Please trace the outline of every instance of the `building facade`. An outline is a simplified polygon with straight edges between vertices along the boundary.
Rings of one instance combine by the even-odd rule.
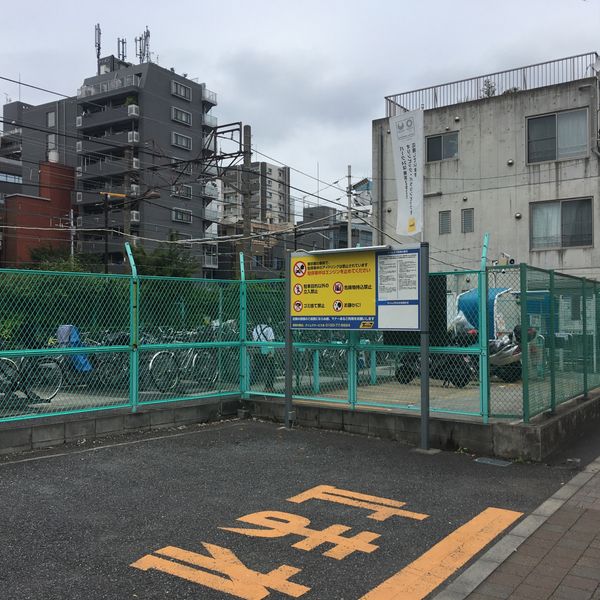
[[[597,53],[577,56],[386,97],[387,117],[373,121],[373,177],[374,225],[383,232],[377,243],[415,242],[414,238],[403,238],[396,233],[397,200],[389,118],[406,110],[424,109],[424,130],[425,134],[423,236],[432,246],[432,255],[445,262],[446,266],[431,264],[446,270],[448,264],[461,268],[477,268],[480,262],[483,234],[490,233],[489,260],[509,260],[594,278],[600,274],[600,173],[598,135],[599,87]]]

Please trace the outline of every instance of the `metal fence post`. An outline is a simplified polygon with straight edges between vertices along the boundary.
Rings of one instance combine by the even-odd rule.
[[[249,395],[248,393],[250,388],[249,381],[248,356],[246,343],[247,329],[247,284],[245,279],[244,256],[242,252],[239,253],[240,269],[240,284],[239,307],[240,322],[239,327],[240,357],[239,370],[240,391],[242,399],[248,399]]]
[[[582,324],[583,336],[582,351],[583,373],[583,395],[584,399],[588,398],[589,383],[588,380],[588,362],[587,345],[588,347],[587,338],[587,313],[586,290],[586,279],[582,279]]]
[[[132,413],[136,412],[139,399],[139,302],[140,298],[139,279],[135,262],[130,245],[127,241],[125,247],[131,270],[130,287],[130,347],[129,358],[130,370],[129,395]]]
[[[313,353],[313,394],[320,394],[320,365],[319,350],[315,349]]]
[[[549,341],[550,363],[550,389],[551,393],[550,404],[550,409],[552,413],[556,410],[556,350],[555,346],[556,336],[555,294],[555,275],[554,271],[550,271],[549,300]]]
[[[524,262],[519,265],[520,275],[520,300],[521,304],[520,308],[521,316],[521,352],[522,374],[523,413],[523,421],[527,423],[530,419],[529,376],[529,357],[528,330],[529,324],[527,308],[527,266]]]
[[[355,408],[357,399],[358,372],[357,367],[357,357],[356,346],[355,346],[358,334],[357,332],[351,330],[348,334],[347,358],[348,380],[348,399],[351,410]]]

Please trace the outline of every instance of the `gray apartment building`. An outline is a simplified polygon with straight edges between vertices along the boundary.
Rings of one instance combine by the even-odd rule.
[[[460,268],[478,268],[484,232],[490,232],[489,260],[510,256],[517,262],[565,271],[574,275],[596,278],[600,275],[600,227],[599,79],[600,62],[596,52],[584,54],[393,95],[386,98],[386,117],[373,121],[373,177],[374,225],[385,232],[377,243],[415,242],[396,233],[397,198],[389,119],[405,111],[423,109],[425,142],[423,231],[425,240],[431,243],[435,257]],[[448,265],[436,265],[446,271]]]
[[[110,55],[98,60],[98,75],[85,79],[76,96],[37,106],[14,102],[4,106],[4,133],[0,139],[0,193],[32,193],[38,186],[38,164],[49,159],[75,168],[77,181],[72,202],[76,212],[77,250],[87,253],[104,254],[106,224],[111,232],[108,237],[109,262],[113,270],[124,264],[124,240],[152,249],[161,241],[203,239],[213,236],[218,215],[211,205],[217,191],[212,180],[215,174],[202,167],[215,150],[214,129],[218,123],[211,110],[217,103],[216,94],[201,83],[151,62],[132,64]],[[211,277],[218,264],[216,244],[183,244],[200,262],[202,276]]]
[[[253,162],[251,166],[250,187],[252,193],[251,202],[251,219],[262,223],[277,224],[293,222],[290,191],[290,167],[263,162]],[[223,218],[226,223],[231,224],[243,219],[242,186],[243,167],[236,166],[228,170],[223,176]]]

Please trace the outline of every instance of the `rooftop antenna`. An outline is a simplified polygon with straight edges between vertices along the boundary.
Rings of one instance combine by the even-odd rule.
[[[136,51],[136,56],[138,57],[140,64],[146,62],[150,62],[150,48],[149,44],[150,32],[147,25],[145,30],[140,37],[135,37]]]
[[[99,63],[101,54],[101,29],[99,23],[95,25],[95,43],[97,62],[97,74],[100,75],[100,67]]]
[[[127,49],[127,42],[125,38],[117,38],[118,52],[118,59],[124,62],[126,61]]]

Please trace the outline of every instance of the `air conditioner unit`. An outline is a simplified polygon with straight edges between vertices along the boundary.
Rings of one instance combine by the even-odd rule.
[[[77,116],[76,119],[76,127],[82,127],[83,123],[83,117],[81,116]]]
[[[79,192],[81,191],[77,192],[76,193],[76,202],[79,203],[83,202],[83,192]]]
[[[128,116],[131,117],[139,117],[140,113],[140,110],[138,105],[132,104],[128,106]]]
[[[81,177],[83,172],[83,167],[79,166],[77,167],[76,168],[76,177]]]
[[[140,186],[137,184],[132,184],[130,189],[131,195],[136,196],[138,196],[140,193]]]
[[[130,222],[133,223],[139,223],[140,221],[140,211],[135,210],[131,210],[133,211],[130,211]]]
[[[77,141],[76,144],[76,152],[82,152],[83,148],[83,142],[81,141]]]
[[[133,158],[132,164],[132,168],[135,169],[139,169],[140,167],[140,159],[138,158]]]
[[[78,216],[76,220],[76,227],[80,228],[83,227],[83,218],[82,216]]]
[[[139,141],[139,132],[137,131],[129,131],[128,134],[128,143],[138,143]]]

